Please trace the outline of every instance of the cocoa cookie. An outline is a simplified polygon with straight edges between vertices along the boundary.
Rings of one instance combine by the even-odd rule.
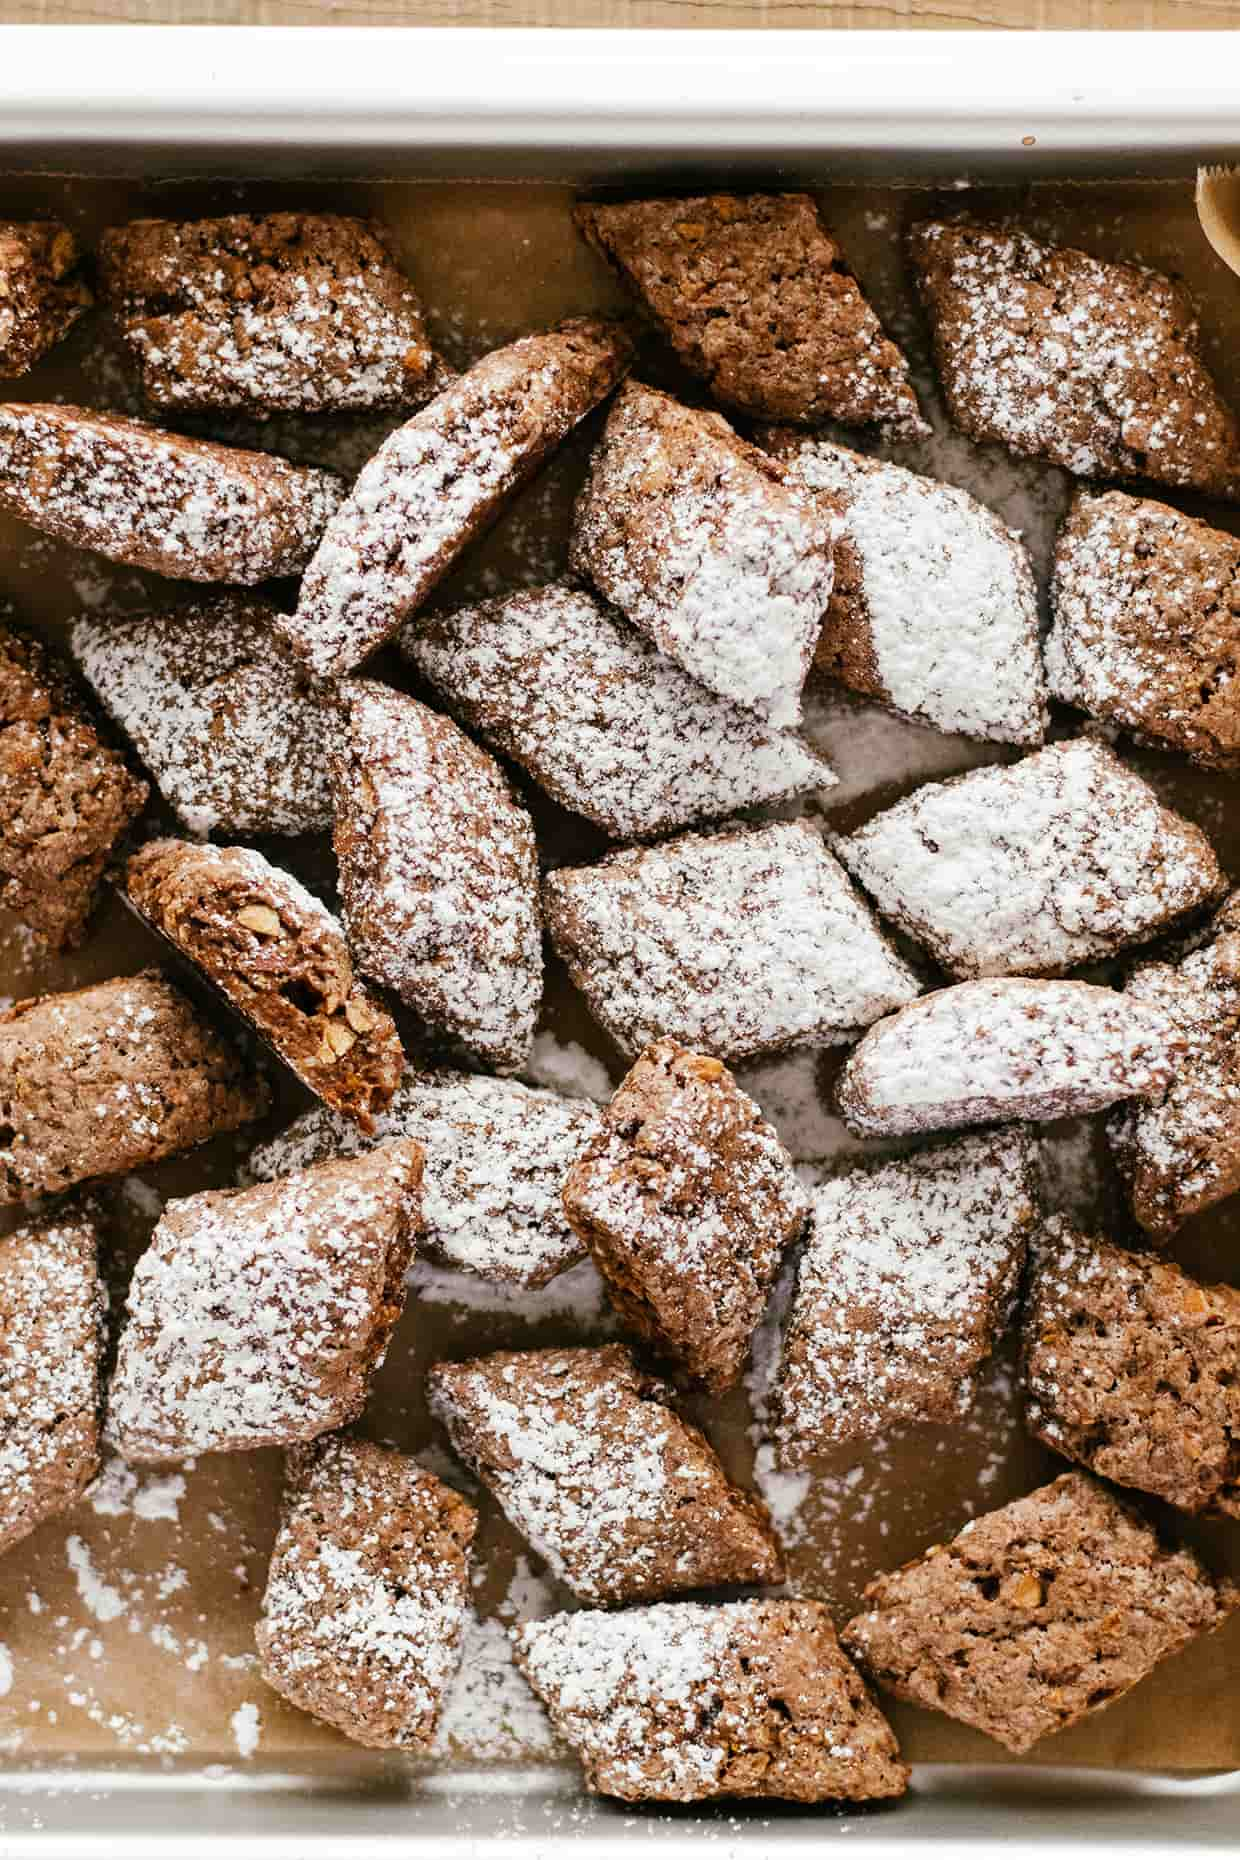
[[[404,1068],[404,1056],[393,1020],[376,996],[356,976],[343,933],[333,916],[295,879],[250,848],[223,848],[164,838],[148,843],[127,863],[127,897],[146,920],[193,962],[306,1086],[327,1105],[369,1130],[390,1100]]]
[[[174,434],[132,419],[71,406],[12,404],[0,406],[0,507],[56,539],[138,568],[189,581],[251,584],[301,573],[344,492],[343,482],[330,472],[293,465],[283,458]]]
[[[131,1172],[257,1119],[268,1108],[269,1090],[181,993],[154,970],[66,993],[27,999],[0,1014],[0,1086],[6,1122],[0,1154],[0,1203],[16,1203],[36,1195],[58,1193],[82,1181]]]
[[[332,1436],[289,1451],[278,1527],[256,1637],[262,1676],[283,1697],[366,1747],[426,1750],[431,1743],[447,1688],[457,1668],[468,1595],[468,1556],[478,1517],[466,1502],[407,1455],[348,1436]]]
[[[745,807],[831,787],[837,779],[828,762],[796,733],[768,729],[755,714],[706,690],[590,593],[554,583],[470,607],[417,619],[401,636],[401,649],[464,725],[523,768],[558,802],[618,839],[642,838],[724,817]]]
[[[781,1550],[760,1502],[732,1484],[704,1436],[675,1413],[666,1384],[638,1370],[626,1348],[611,1346],[499,1353],[465,1362],[435,1364],[428,1375],[428,1401],[457,1453],[493,1494],[512,1523],[581,1601],[615,1606],[725,1584],[779,1582],[784,1576]]]
[[[850,425],[877,425],[891,438],[927,434],[908,375],[908,363],[881,325],[809,194],[782,193],[583,203],[574,210],[576,225],[652,316],[687,367],[703,379],[718,402],[754,419],[785,420],[812,425],[831,420]]]
[[[0,379],[25,375],[69,330],[93,301],[78,272],[78,253],[73,236],[60,221],[26,222],[0,220]]]
[[[140,371],[145,398],[154,406],[180,409],[223,408],[265,412],[346,412],[420,404],[437,367],[418,302],[378,223],[332,214],[281,212],[260,216],[242,214],[192,221],[141,219],[105,231],[99,246],[100,290]]]
[[[299,659],[318,676],[340,675],[358,666],[420,606],[466,546],[487,528],[585,414],[611,391],[629,364],[631,344],[619,325],[585,317],[518,341],[486,356],[389,437],[365,467],[328,528],[303,581],[297,614],[281,622],[281,633]]]
[[[921,983],[896,952],[830,852],[807,823],[791,822],[707,835],[686,835],[654,847],[613,852],[595,866],[552,871],[544,881],[544,901],[550,937],[595,1016],[623,1051],[633,1056],[664,1037],[730,1062],[802,1043],[835,1044],[855,1037],[865,1025],[916,997]]]
[[[803,1223],[807,1203],[789,1156],[774,1130],[720,1061],[664,1041],[647,1049],[616,1091],[598,1132],[571,1168],[563,1188],[564,1209],[603,1274],[612,1303],[629,1329],[714,1395],[738,1381],[785,1249]]]
[[[574,512],[570,557],[572,566],[666,654],[711,691],[755,713],[772,728],[792,727],[801,719],[801,694],[832,588],[832,548],[837,519],[832,507],[788,473],[784,466],[739,436],[719,414],[692,409],[641,383],[628,382],[615,399]]]
[[[304,1442],[352,1421],[360,1414],[404,1304],[406,1275],[419,1226],[421,1152],[415,1143],[395,1142],[356,1158],[328,1162],[285,1179],[245,1190],[207,1191],[168,1204],[131,1281],[117,1362],[109,1396],[108,1430],[124,1457],[135,1464],[159,1464],[207,1451],[236,1451]]]
[[[890,1727],[841,1649],[825,1605],[815,1601],[751,1600],[711,1606],[693,1603],[655,1605],[614,1614],[586,1611],[526,1623],[513,1631],[517,1662],[582,1763],[587,1788],[628,1801],[690,1802],[730,1797],[756,1797],[807,1802],[887,1798],[904,1794],[910,1776]]]
[[[1080,476],[1106,478],[1143,476],[1225,497],[1240,496],[1240,428],[1203,362],[1195,308],[1187,289],[1157,270],[1102,261],[1080,250],[1043,243],[1017,228],[962,219],[916,224],[910,236],[910,256],[931,326],[937,367],[952,418],[973,440],[997,440],[1014,452],[1045,458]]]
[[[257,598],[227,593],[167,613],[79,618],[70,634],[73,652],[107,712],[128,737],[182,824],[192,833],[297,835],[325,830],[332,820],[329,756],[340,725],[331,696],[309,686],[272,632],[276,611]]]
[[[843,1629],[843,1644],[896,1697],[940,1711],[985,1733],[1018,1754],[1119,1698],[1193,1638],[1222,1626],[1240,1598],[1232,1584],[1214,1579],[1190,1549],[1166,1547],[1142,1516],[1084,1473],[1072,1472],[1003,1508],[971,1521],[954,1540],[870,1584],[865,1597],[870,1606]]]
[[[1226,883],[1211,845],[1199,828],[1161,804],[1152,788],[1099,741],[1085,738],[1052,744],[1015,764],[977,769],[942,783],[927,784],[834,844],[840,858],[883,914],[922,944],[952,977],[1057,975],[1167,932],[1220,899]]]
[[[492,1071],[513,1073],[528,1059],[543,989],[537,853],[532,823],[496,763],[448,720],[403,694],[371,681],[352,681],[342,689],[343,730],[333,769],[336,803],[335,841],[346,930],[361,970],[400,996],[429,1030]]]
[[[993,1122],[1040,1121],[1093,1112],[1121,1099],[1157,1097],[1171,1081],[1184,1042],[1161,1011],[1127,995],[1081,982],[1008,978],[968,982],[934,992],[873,1026],[851,1053],[838,1080],[837,1104],[847,1126],[857,1135],[889,1136]]]
[[[101,738],[80,690],[64,662],[37,638],[0,622],[0,901],[53,950],[79,943],[97,897],[100,879],[118,841],[146,803],[148,788],[131,774],[121,756]]]

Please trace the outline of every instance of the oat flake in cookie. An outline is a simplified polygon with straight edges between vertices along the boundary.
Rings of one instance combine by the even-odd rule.
[[[827,1608],[820,1602],[776,1599],[740,1601],[713,1607],[695,1603],[663,1604],[611,1614],[586,1611],[530,1622],[513,1630],[517,1662],[582,1763],[586,1785],[592,1792],[629,1801],[692,1802],[739,1796],[817,1802],[887,1798],[903,1795],[910,1778],[893,1733],[839,1644]]]
[[[1228,498],[1240,496],[1240,428],[1201,359],[1196,310],[1186,288],[1155,269],[1099,260],[1080,250],[1046,244],[1013,227],[961,220],[921,222],[910,233],[910,256],[932,329],[936,361],[952,419],[974,440],[996,440],[1017,453],[1046,458],[1083,477],[1146,477]]]
[[[215,847],[166,838],[148,843],[127,863],[126,895],[141,915],[204,973],[304,1084],[329,1106],[368,1128],[390,1100],[404,1068],[404,1056],[393,1020],[377,997],[356,976],[342,930],[326,908],[291,875],[273,866],[256,849]]]
[[[1033,1177],[1034,1147],[1027,1133],[1016,1129],[979,1134],[826,1179],[811,1195],[809,1234],[798,1268],[775,1390],[776,1438],[782,1463],[798,1464],[841,1441],[873,1435],[890,1426],[925,1421],[948,1423],[962,1419],[972,1401],[975,1371],[990,1354],[1013,1312],[1028,1236],[1036,1220]]]
[[[756,715],[707,691],[589,592],[554,584],[454,611],[420,617],[401,635],[401,649],[467,727],[524,768],[552,798],[618,839],[642,838],[723,817],[745,807],[834,786],[837,778],[826,760],[795,733],[769,730]]]
[[[866,1025],[916,997],[921,983],[895,951],[834,857],[806,823],[792,822],[710,835],[686,835],[651,848],[616,851],[593,867],[563,868],[546,876],[544,897],[549,934],[595,1016],[620,1047],[632,1057],[664,1037],[730,1062],[804,1043],[832,1045],[854,1038]]]
[[[731,1483],[705,1437],[675,1413],[666,1384],[636,1368],[629,1351],[618,1344],[600,1347],[499,1353],[465,1362],[434,1364],[428,1376],[429,1408],[448,1433],[454,1450],[494,1494],[512,1524],[581,1601],[615,1606],[719,1585],[777,1583],[784,1575],[780,1548],[761,1503]]]
[[[98,1235],[87,1214],[64,1207],[55,1214],[22,1227],[0,1239],[0,1552],[24,1538],[41,1522],[72,1507],[98,1470],[104,1297],[97,1269]]]
[[[458,1665],[468,1594],[468,1556],[478,1516],[464,1500],[406,1455],[348,1436],[332,1436],[288,1452],[280,1517],[256,1639],[263,1678],[284,1697],[365,1746],[425,1750],[434,1735],[445,1693]]]
[[[574,210],[576,225],[653,316],[685,365],[705,380],[716,401],[751,418],[817,424],[830,419],[849,425],[877,425],[890,437],[916,437],[929,431],[921,418],[904,356],[884,331],[808,194],[782,193],[583,203]]]
[[[336,799],[335,842],[346,931],[361,970],[399,995],[430,1031],[489,1069],[503,1074],[521,1069],[529,1056],[543,988],[537,854],[533,826],[496,763],[448,720],[404,694],[368,680],[343,686],[344,732],[333,768]]]
[[[664,1042],[647,1049],[616,1091],[597,1134],[575,1162],[563,1186],[564,1207],[604,1276],[611,1301],[629,1329],[713,1394],[721,1394],[738,1379],[787,1245],[802,1226],[807,1203],[789,1156],[775,1131],[719,1060]]]
[[[1057,974],[1155,937],[1219,900],[1226,885],[1213,849],[1200,829],[1161,804],[1152,788],[1101,743],[1082,738],[1049,746],[1013,765],[978,769],[941,783],[925,785],[834,845],[841,859],[884,915],[919,941],[953,977]]]
[[[272,632],[276,611],[257,598],[228,593],[165,613],[79,618],[70,634],[73,652],[107,712],[128,737],[182,824],[192,833],[297,835],[325,830],[332,820],[329,756],[340,725],[331,696],[311,689]]]
[[[418,404],[437,368],[417,297],[402,274],[379,224],[332,214],[281,212],[257,217],[243,214],[192,221],[141,219],[105,231],[98,250],[102,292],[141,371],[144,396],[154,406],[278,412],[344,412]]]
[[[1047,721],[1035,581],[1024,545],[987,507],[957,487],[788,428],[766,428],[760,441],[810,488],[834,498],[842,512],[842,533],[836,538],[834,585],[815,653],[816,668],[917,722],[976,739],[1036,746],[1044,740]]]
[[[0,507],[55,538],[141,569],[188,581],[251,584],[302,572],[345,488],[331,472],[296,466],[274,455],[232,448],[171,433],[132,419],[71,406],[12,404],[0,406]]]
[[[228,1452],[304,1442],[355,1420],[366,1401],[371,1374],[381,1363],[405,1300],[405,1278],[419,1227],[420,1149],[413,1143],[395,1142],[357,1158],[330,1162],[282,1180],[245,1190],[209,1191],[169,1202],[131,1281],[116,1368],[109,1395],[108,1435],[133,1464],[157,1464],[208,1451]]]
[[[1185,1043],[1161,1011],[1110,989],[1081,982],[1007,978],[962,983],[931,994],[874,1025],[848,1057],[837,1086],[837,1105],[849,1129],[860,1136],[890,1136],[994,1122],[1047,1120],[1095,1112],[1120,1099],[1157,1097],[1171,1079]]]
[[[618,324],[582,317],[488,354],[388,438],[365,467],[327,530],[303,581],[297,614],[281,623],[281,633],[300,660],[318,676],[341,675],[362,663],[421,605],[467,544],[483,533],[574,427],[615,385],[629,365],[631,343]]]
[[[574,511],[571,564],[666,654],[710,690],[782,729],[800,722],[802,691],[832,587],[832,551],[837,522],[833,507],[788,474],[781,464],[740,437],[719,414],[688,408],[658,390],[630,381],[617,396]]]

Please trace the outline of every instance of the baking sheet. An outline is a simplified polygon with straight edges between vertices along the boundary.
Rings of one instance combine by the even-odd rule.
[[[265,1689],[251,1642],[276,1518],[278,1454],[204,1458],[173,1474],[130,1471],[113,1458],[82,1504],[7,1554],[0,1570],[0,1745],[12,1763],[137,1757],[251,1770],[328,1763],[343,1741]],[[231,183],[167,187],[23,178],[0,184],[0,216],[55,211],[89,244],[102,226],[140,212],[185,214],[298,204],[377,213],[393,230],[442,349],[456,364],[565,313],[621,306],[615,285],[571,231],[566,188],[447,185],[280,189]],[[796,1478],[775,1473],[758,1439],[754,1387],[695,1411],[732,1471],[765,1491],[788,1544],[793,1591],[822,1597],[845,1620],[867,1579],[1054,1473],[1052,1457],[1023,1438],[1008,1350],[990,1366],[969,1419],[957,1429],[919,1428],[841,1449]],[[467,1278],[416,1268],[412,1297],[366,1414],[367,1431],[415,1453],[468,1490],[483,1514],[474,1559],[477,1623],[442,1738],[445,1762],[543,1762],[558,1755],[539,1710],[503,1659],[503,1623],[569,1600],[435,1440],[420,1394],[424,1367],[434,1357],[611,1335],[598,1283],[587,1265],[519,1301]],[[892,455],[968,487],[1025,532],[1043,583],[1051,538],[1069,489],[1062,473],[972,446],[951,432],[927,376],[924,339],[901,269],[898,234],[907,217],[966,197],[846,189],[824,195],[826,210],[877,306],[913,355],[937,436]],[[1024,1763],[1199,1770],[1240,1765],[1240,1619],[1102,1715],[1042,1745]],[[1240,332],[1240,290],[1196,230],[1189,189],[1125,185],[968,196],[984,208],[1019,206],[1027,223],[1114,256],[1139,257],[1180,269],[1202,296],[1209,353],[1227,386]],[[919,781],[1011,755],[904,724],[835,690],[814,690],[809,725],[845,777],[826,809],[835,824],[850,826]],[[177,602],[193,594],[50,542],[0,517],[0,598],[55,636],[83,608]],[[567,511],[597,422],[578,435],[441,592],[446,600],[541,580],[564,567]],[[268,1123],[107,1189],[107,1269],[115,1306],[165,1197],[231,1182],[252,1140],[287,1121],[306,1100],[287,1078]],[[14,923],[0,924],[0,992],[15,997],[130,972],[162,954],[113,898],[82,951],[49,960]],[[809,1174],[858,1146],[829,1112],[833,1056],[804,1054],[741,1069]],[[139,413],[132,380],[102,317],[92,316],[37,372],[8,388],[14,398],[63,398]],[[599,1095],[624,1068],[553,966],[532,1077]],[[1050,1128],[1044,1169],[1047,1203],[1126,1232],[1104,1149],[1090,1125]],[[391,420],[225,422],[196,428],[354,471]],[[1168,800],[1205,826],[1231,870],[1240,870],[1240,832],[1228,784],[1161,755],[1130,752]],[[998,1747],[938,1716],[894,1705],[890,1712],[913,1761],[994,1763]],[[1239,1281],[1240,1201],[1192,1223],[1173,1250],[1192,1271]],[[593,830],[534,799],[544,845],[555,860],[594,856],[603,844]],[[325,842],[266,842],[266,850],[330,896],[333,864]],[[1216,1564],[1240,1574],[1240,1526],[1188,1527]],[[653,350],[644,371],[679,385]],[[1238,516],[1179,499],[1233,529]]]

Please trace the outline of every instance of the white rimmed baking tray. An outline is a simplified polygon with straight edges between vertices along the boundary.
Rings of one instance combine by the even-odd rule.
[[[570,180],[879,180],[1007,182],[1051,176],[1168,177],[1240,155],[1236,41],[1231,35],[978,35],[426,32],[8,28],[0,31],[0,170],[158,176],[180,174]],[[441,1860],[497,1852],[521,1860],[560,1852],[801,1854],[843,1837],[875,1856],[983,1852],[999,1840],[1016,1856],[1240,1848],[1240,1776],[1156,1776],[994,1766],[919,1769],[916,1796],[898,1811],[838,1818],[762,1806],[708,1814],[638,1815],[582,1800],[562,1772],[451,1774],[414,1784],[397,1765],[347,1750],[327,1758],[320,1749],[299,1769],[208,1774],[138,1759],[103,1770],[7,1770],[0,1854],[202,1855],[230,1840],[234,1852],[267,1857],[318,1853],[367,1859],[402,1844]]]

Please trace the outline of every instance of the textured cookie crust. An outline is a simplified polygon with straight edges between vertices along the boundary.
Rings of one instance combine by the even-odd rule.
[[[664,1037],[730,1062],[802,1043],[833,1044],[853,1038],[868,1024],[916,997],[921,984],[894,950],[839,865],[809,825],[793,822],[708,836],[687,835],[651,848],[615,852],[595,866],[555,870],[544,881],[544,903],[550,936],[597,1019],[626,1054],[633,1056]]]
[[[307,1441],[357,1418],[405,1302],[405,1279],[419,1226],[421,1151],[415,1143],[395,1142],[356,1158],[329,1162],[294,1176],[244,1190],[208,1191],[169,1203],[133,1275],[109,1402],[108,1431],[125,1458],[136,1464],[158,1464],[206,1451],[235,1451]]]
[[[1226,884],[1213,849],[1201,829],[1161,804],[1152,788],[1103,744],[1085,737],[1049,746],[1013,765],[984,768],[922,787],[834,845],[841,859],[884,915],[923,944],[952,977],[1056,975],[1152,938],[1220,900]]]
[[[794,727],[801,718],[801,695],[833,583],[832,547],[837,520],[832,507],[793,478],[780,463],[740,437],[719,414],[687,408],[667,394],[630,381],[616,398],[574,511],[570,563],[666,654],[711,691],[752,711],[774,728]]]
[[[401,649],[467,727],[527,770],[546,792],[617,839],[643,838],[721,818],[740,809],[834,786],[837,778],[826,760],[794,733],[771,731],[753,713],[710,693],[588,592],[554,584],[470,607],[420,618],[402,634]]]
[[[596,1137],[575,1162],[563,1186],[564,1207],[607,1282],[609,1297],[627,1326],[693,1380],[718,1395],[737,1382],[785,1250],[804,1222],[806,1199],[789,1156],[775,1131],[719,1060],[664,1042],[647,1049],[616,1091]]]
[[[91,1178],[128,1173],[257,1119],[267,1108],[269,1095],[265,1082],[251,1073],[184,995],[154,970],[70,992],[22,1000],[0,1015],[0,1079],[5,1121],[11,1130],[0,1156],[0,1203],[15,1203],[35,1195],[56,1193]]]
[[[843,529],[835,544],[835,580],[814,657],[819,670],[906,716],[952,734],[1030,746],[1042,744],[1047,724],[1035,580],[1024,545],[986,506],[956,487],[789,428],[766,428],[760,441],[811,489],[833,499],[841,513]]]
[[[1190,1549],[1166,1548],[1142,1516],[1083,1473],[1071,1472],[1029,1495],[967,1524],[956,1539],[868,1585],[869,1608],[844,1627],[843,1644],[895,1696],[945,1713],[982,1731],[1018,1754],[1118,1698],[1196,1636],[1221,1626],[1240,1598],[1232,1584],[1215,1581]]]
[[[141,915],[198,967],[309,1089],[327,1105],[369,1129],[391,1098],[404,1068],[404,1056],[393,1020],[376,996],[356,976],[342,930],[324,906],[295,879],[251,848],[219,848],[177,839],[151,841],[127,863],[126,892]]]
[[[1240,1292],[1226,1285],[1203,1285],[1173,1265],[1081,1233],[1058,1215],[1047,1221],[1032,1246],[1032,1266],[1023,1319],[1027,1424],[1034,1435],[1060,1454],[1121,1485],[1138,1488],[1190,1512],[1218,1512],[1240,1518]]]
[[[600,1113],[592,1104],[511,1080],[447,1071],[407,1075],[368,1139],[354,1124],[323,1108],[312,1109],[251,1153],[245,1168],[249,1180],[271,1180],[332,1157],[357,1154],[374,1143],[400,1137],[416,1139],[425,1153],[422,1208],[425,1231],[419,1242],[419,1256],[499,1282],[536,1289],[581,1257],[584,1249],[561,1206],[561,1189],[572,1162],[600,1129]]]
[[[1155,1097],[1167,1088],[1184,1043],[1163,1013],[1131,996],[1081,982],[1007,978],[962,983],[933,993],[873,1026],[849,1056],[837,1086],[837,1104],[848,1128],[858,1135],[887,1136],[995,1122],[1048,1120],[1093,1112],[1124,1098]]]
[[[665,1384],[637,1369],[626,1347],[502,1352],[465,1362],[435,1364],[427,1376],[430,1411],[445,1428],[455,1451],[489,1488],[515,1527],[581,1601],[598,1605],[627,1604],[718,1585],[776,1583],[784,1577],[781,1550],[762,1505],[731,1482],[705,1437],[667,1406],[671,1393]]]
[[[282,623],[281,632],[298,658],[319,676],[341,675],[359,665],[419,607],[467,544],[484,531],[586,413],[608,394],[628,367],[632,346],[619,325],[596,319],[576,319],[488,354],[387,439],[364,469],[327,530],[304,579],[297,613]]]
[[[328,757],[340,724],[332,698],[307,686],[273,634],[275,610],[257,598],[225,593],[173,611],[132,616],[82,617],[70,634],[74,653],[106,711],[129,738],[179,820],[192,833],[295,835],[325,830],[333,819]]]
[[[91,294],[77,274],[78,254],[72,234],[59,222],[19,222],[0,219],[0,379],[25,375],[68,331],[92,302]]]
[[[1116,724],[1157,745],[1182,751],[1204,766],[1234,773],[1240,764],[1240,540],[1155,501],[1114,491],[1101,494],[1077,493],[1056,541],[1052,595],[1053,621],[1045,645],[1047,679],[1052,695],[1107,723]]]
[[[89,1217],[63,1209],[58,1214],[26,1225],[0,1240],[0,1552],[20,1540],[44,1520],[71,1507],[98,1470],[105,1296],[97,1272],[97,1233]]]
[[[332,766],[336,811],[334,837],[345,926],[360,968],[394,991],[429,1029],[492,1071],[504,1073],[521,1069],[529,1055],[542,994],[542,953],[537,851],[532,823],[496,763],[449,721],[411,698],[377,683],[358,680],[343,687],[344,736]]]
[[[975,1369],[989,1356],[1014,1307],[1028,1236],[1035,1224],[1034,1147],[1025,1131],[1007,1130],[978,1134],[826,1180],[811,1196],[809,1231],[787,1320],[775,1390],[775,1437],[784,1464],[800,1464],[837,1442],[875,1434],[886,1427],[921,1421],[948,1423],[962,1418],[972,1402]]]
[[[279,1523],[256,1640],[264,1680],[290,1701],[367,1747],[427,1749],[434,1735],[446,1690],[457,1668],[468,1597],[468,1554],[478,1520],[467,1502],[407,1456],[355,1438],[333,1436],[289,1451]]]
[[[1240,428],[1201,359],[1196,311],[1187,290],[1162,273],[1134,265],[1104,262],[1076,249],[1046,245],[1016,228],[961,219],[916,224],[910,235],[910,256],[932,329],[936,361],[952,419],[974,439],[999,441],[1015,452],[1049,459],[1077,475],[1103,478],[1144,476],[1226,497],[1240,496]]]
[[[35,637],[0,623],[0,900],[54,950],[80,942],[108,860],[118,840],[146,803],[148,786],[131,775],[122,757],[101,739],[82,696],[64,663]]]
[[[784,193],[580,204],[573,214],[578,228],[652,315],[686,366],[706,381],[718,402],[752,418],[815,424],[830,419],[851,425],[878,424],[889,436],[914,437],[929,431],[921,418],[904,357],[882,328],[808,194]]]
[[[751,1600],[711,1607],[699,1604],[657,1605],[613,1615],[582,1611],[528,1623],[512,1631],[518,1663],[581,1761],[589,1790],[628,1801],[700,1801],[732,1796],[802,1801],[865,1800],[902,1795],[909,1780],[894,1734],[840,1647],[826,1607],[815,1601]]]
[[[418,404],[436,367],[419,304],[378,224],[337,215],[282,212],[263,216],[237,215],[193,221],[141,219],[105,231],[99,247],[100,286],[141,374],[145,397],[155,407],[244,409],[251,411],[344,412]]]

